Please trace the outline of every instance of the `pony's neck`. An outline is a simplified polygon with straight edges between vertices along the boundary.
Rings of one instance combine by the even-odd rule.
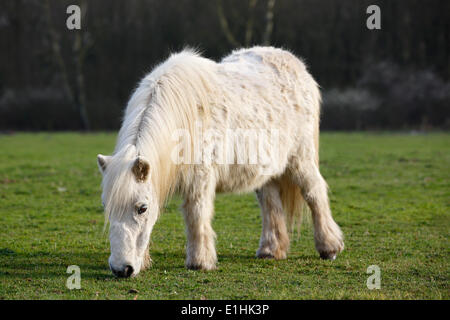
[[[130,100],[125,113],[125,117],[119,135],[117,148],[121,148],[127,145],[134,145],[136,149],[136,155],[144,156],[149,162],[153,185],[161,204],[166,200],[175,189],[182,174],[180,170],[184,168],[174,162],[171,155],[177,143],[172,138],[176,130],[186,130],[190,135],[191,141],[196,140],[194,128],[196,121],[208,119],[210,114],[209,106],[212,93],[217,89],[215,85],[216,81],[214,73],[215,63],[190,52],[184,52],[172,56],[149,75],[144,78]]]
[[[171,160],[170,151],[173,149],[170,136],[165,133],[161,132],[152,141],[152,143],[144,143],[141,145],[139,138],[136,143],[137,156],[143,156],[149,162],[150,166],[151,183],[156,194],[160,207],[162,207],[166,201],[174,191],[176,187],[179,174],[179,167]]]

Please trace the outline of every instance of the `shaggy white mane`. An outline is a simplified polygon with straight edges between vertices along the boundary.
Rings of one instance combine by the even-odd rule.
[[[200,114],[203,119],[209,115],[209,103],[208,98],[213,92],[213,85],[216,81],[213,69],[215,62],[201,57],[194,51],[188,49],[179,53],[171,55],[169,59],[155,68],[152,72],[143,79],[133,94],[126,108],[122,126],[119,133],[116,147],[103,180],[104,193],[108,195],[104,205],[107,220],[111,214],[122,215],[127,207],[128,203],[139,191],[140,185],[136,181],[131,171],[132,162],[140,155],[149,161],[152,183],[157,196],[157,202],[161,206],[176,188],[178,179],[182,173],[180,166],[176,166],[170,159],[170,154],[175,143],[171,137],[174,131],[180,128],[188,129],[194,136],[193,125]]]

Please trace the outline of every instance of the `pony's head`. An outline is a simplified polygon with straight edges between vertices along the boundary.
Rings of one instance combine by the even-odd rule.
[[[145,158],[138,156],[133,152],[125,152],[109,156],[98,155],[97,160],[100,171],[103,176],[103,185],[102,200],[105,211],[105,218],[109,220],[110,228],[109,232],[111,252],[109,259],[109,266],[114,276],[123,277],[135,276],[149,264],[148,246],[151,232],[159,213],[159,208],[150,178],[151,172],[149,163]]]

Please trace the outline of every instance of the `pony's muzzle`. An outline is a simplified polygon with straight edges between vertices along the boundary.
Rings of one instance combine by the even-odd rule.
[[[128,265],[121,269],[116,269],[112,267],[111,268],[112,273],[117,277],[122,278],[126,278],[130,277],[133,273],[134,272],[134,268],[130,265]]]

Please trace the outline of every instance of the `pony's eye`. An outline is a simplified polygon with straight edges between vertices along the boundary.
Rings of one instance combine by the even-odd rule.
[[[137,212],[139,213],[137,214],[141,214],[145,212],[146,212],[147,208],[147,205],[143,204],[145,205],[142,205],[139,207]]]

